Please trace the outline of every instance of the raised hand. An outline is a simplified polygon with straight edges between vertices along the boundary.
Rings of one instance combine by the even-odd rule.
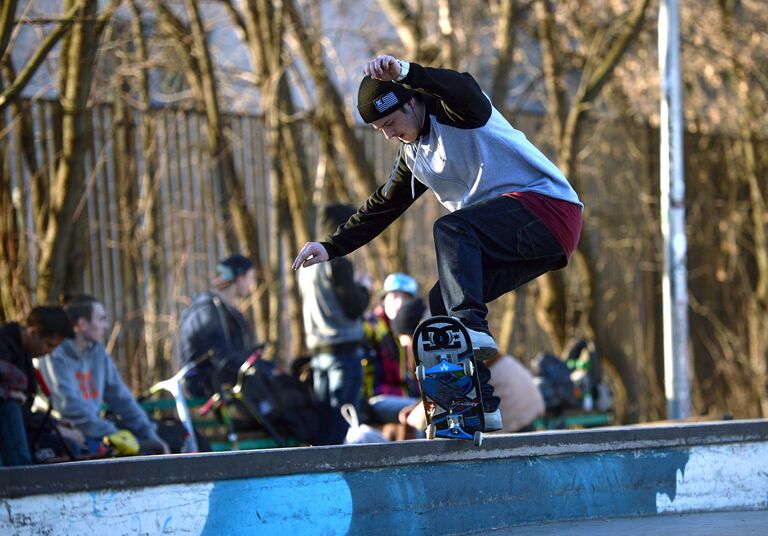
[[[366,64],[364,68],[364,73],[372,78],[383,81],[392,81],[397,79],[401,71],[401,65],[395,57],[388,55],[380,55]]]

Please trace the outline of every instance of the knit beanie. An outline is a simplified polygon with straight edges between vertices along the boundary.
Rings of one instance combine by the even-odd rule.
[[[318,222],[320,231],[329,235],[334,233],[339,226],[347,222],[350,217],[356,213],[356,209],[349,205],[338,203],[331,203],[333,204],[324,205],[321,209]]]
[[[358,110],[364,122],[369,124],[397,110],[410,100],[415,94],[415,92],[401,85],[388,81],[376,80],[366,75],[361,82],[358,92]]]
[[[238,277],[248,272],[254,265],[252,261],[243,255],[236,253],[222,260],[217,264],[216,268],[219,275],[219,281],[223,283],[234,281]]]

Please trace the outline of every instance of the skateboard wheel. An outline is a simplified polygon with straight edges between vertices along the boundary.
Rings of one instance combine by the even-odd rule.
[[[416,377],[419,382],[423,382],[425,379],[425,367],[422,365],[418,365],[416,368]]]
[[[425,434],[426,432],[426,438],[430,440],[435,439],[436,433],[436,426],[433,424],[429,424],[426,429]]]
[[[474,372],[474,367],[472,362],[469,358],[463,362],[464,372],[465,376],[469,377],[473,376]]]
[[[473,442],[475,446],[479,447],[482,445],[483,439],[483,433],[480,431],[476,431],[473,438]]]

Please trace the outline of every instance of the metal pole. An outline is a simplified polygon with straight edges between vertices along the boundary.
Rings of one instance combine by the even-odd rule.
[[[669,419],[684,419],[691,415],[689,370],[687,266],[686,268],[687,242],[685,231],[685,193],[683,147],[683,126],[680,63],[679,13],[677,0],[660,0],[659,25],[658,29],[659,63],[661,78],[660,142],[660,158],[661,228],[664,246],[664,271],[662,280],[665,383]]]

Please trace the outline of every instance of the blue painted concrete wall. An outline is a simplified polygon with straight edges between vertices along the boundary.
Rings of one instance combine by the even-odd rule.
[[[734,441],[727,438],[721,443],[671,447],[632,439],[638,448],[604,448],[591,442],[536,449],[466,450],[446,458],[445,464],[426,455],[410,458],[404,456],[401,464],[382,458],[382,464],[339,470],[339,463],[328,463],[328,471],[218,479],[203,482],[6,497],[0,499],[0,534],[103,534],[176,533],[209,535],[232,534],[448,534],[559,520],[705,511],[768,509],[768,441]],[[326,451],[330,454],[387,455],[387,445],[375,450],[360,450],[350,447]],[[418,447],[428,453],[429,445]]]

